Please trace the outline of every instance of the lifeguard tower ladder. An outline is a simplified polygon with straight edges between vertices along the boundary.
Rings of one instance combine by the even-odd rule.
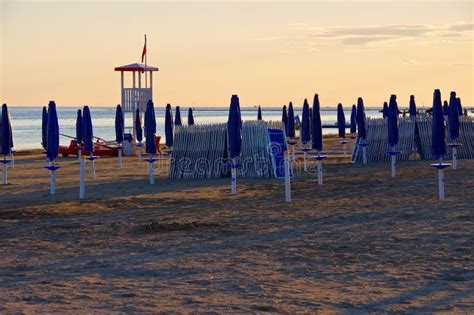
[[[125,127],[129,130],[132,129],[132,143],[136,144],[136,130],[135,125],[136,121],[135,116],[136,109],[139,108],[142,123],[143,121],[143,116],[148,100],[153,100],[153,72],[160,70],[156,67],[139,63],[135,63],[118,67],[113,70],[121,72],[121,104],[126,118],[127,113],[131,113],[133,127]],[[132,83],[131,87],[125,87],[125,72],[132,72]],[[142,74],[143,74],[143,80],[142,81]]]

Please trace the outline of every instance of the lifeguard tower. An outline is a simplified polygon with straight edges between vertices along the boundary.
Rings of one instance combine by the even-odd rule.
[[[125,116],[129,113],[131,113],[133,123],[133,127],[125,127],[128,129],[132,128],[132,143],[136,144],[135,115],[136,109],[139,108],[142,123],[143,121],[143,116],[148,100],[153,100],[153,72],[160,70],[156,67],[139,63],[135,63],[114,68],[115,71],[120,71],[121,75],[121,103]],[[131,87],[126,87],[125,82],[125,72],[131,72],[132,76]]]

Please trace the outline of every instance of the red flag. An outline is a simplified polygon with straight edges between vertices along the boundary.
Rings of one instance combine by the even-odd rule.
[[[143,63],[147,50],[146,45],[147,42],[146,35],[145,33],[145,41],[143,49],[142,54],[141,62]]]

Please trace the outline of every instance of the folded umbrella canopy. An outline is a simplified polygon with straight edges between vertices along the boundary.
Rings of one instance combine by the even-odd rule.
[[[363,152],[363,164],[367,164],[367,142],[365,141],[366,137],[366,124],[365,120],[366,120],[364,105],[363,100],[360,96],[358,99],[357,106],[357,111],[356,115],[358,134],[359,141],[357,145],[362,146]]]
[[[352,107],[350,119],[350,132],[351,134],[355,134],[357,131],[357,110],[356,105],[353,105]]]
[[[448,116],[450,113],[448,102],[445,100],[443,104],[442,111],[443,109],[443,114],[444,116]]]
[[[409,116],[412,117],[416,117],[417,113],[416,105],[415,100],[414,94],[410,96],[409,109]]]
[[[442,157],[446,154],[445,131],[444,118],[440,90],[436,89],[434,92],[433,106],[432,111],[432,153],[435,157],[439,159],[439,163],[431,164],[431,166],[438,169],[438,176],[439,198],[440,200],[444,200],[444,168],[450,166],[450,164],[442,163]]]
[[[146,151],[150,156],[149,158],[145,159],[149,164],[149,172],[150,184],[154,184],[154,169],[153,164],[157,159],[153,157],[157,152],[155,139],[156,127],[156,120],[153,101],[149,100],[146,107],[145,116],[145,120],[144,118],[145,123]],[[171,108],[170,110],[170,116],[171,114]]]
[[[60,167],[55,165],[54,166],[54,161],[57,157],[59,152],[59,129],[58,118],[56,109],[56,105],[54,101],[50,101],[48,107],[47,132],[47,157],[49,164],[46,168],[50,171],[50,194],[53,195],[55,194],[55,171]]]
[[[95,177],[95,164],[94,160],[98,157],[93,155],[94,150],[93,135],[93,128],[91,115],[89,106],[84,106],[83,111],[83,136],[84,150],[88,152],[89,156],[86,159],[90,161],[91,167],[91,174],[94,179]]]
[[[180,111],[180,106],[176,106],[175,121],[175,126],[181,126],[182,124],[181,116]]]
[[[83,141],[83,128],[82,123],[83,125],[82,110],[80,109],[77,110],[76,127],[76,142],[78,153],[78,157],[80,160],[81,156],[81,148]]]
[[[322,128],[320,112],[320,105],[319,98],[318,94],[315,94],[313,101],[312,120],[312,148],[318,151],[321,151],[323,146],[322,139]]]
[[[171,105],[167,103],[166,107],[165,116],[165,130],[166,144],[169,149],[171,149],[173,145],[173,126],[171,110]]]
[[[397,145],[399,141],[398,118],[398,108],[396,100],[396,95],[391,95],[390,100],[388,114],[388,140],[390,148],[387,152],[391,157],[391,177],[396,177],[396,155],[400,154],[400,152],[395,150],[395,146]]]
[[[282,122],[285,129],[285,133],[286,132],[288,123],[288,117],[286,105],[283,105],[282,112]]]
[[[195,124],[194,119],[193,113],[193,109],[191,108],[189,108],[188,111],[188,125],[190,126]]]
[[[138,108],[136,109],[135,118],[135,124],[136,140],[140,143],[142,142],[143,138],[143,131],[141,123],[140,114],[140,112]]]
[[[342,104],[340,102],[337,107],[337,116],[338,132],[339,138],[345,138],[345,133],[346,125],[345,116]]]
[[[311,119],[309,115],[310,115],[309,105],[307,99],[304,100],[304,101],[302,113],[301,134],[301,140],[303,144],[304,144],[308,143],[311,139],[310,120]]]
[[[457,101],[458,114],[461,115],[459,116],[463,115],[463,110],[461,102],[461,100],[458,96]]]
[[[7,185],[7,164],[11,162],[6,156],[10,156],[12,144],[12,133],[7,105],[3,103],[1,114],[2,112],[1,121],[0,139],[1,145],[1,152],[3,156],[3,160],[0,161],[3,165],[3,174],[2,183]]]
[[[46,106],[43,106],[42,115],[42,146],[45,150],[47,147],[47,124],[48,114]]]
[[[449,133],[451,141],[449,145],[452,149],[453,163],[452,162],[453,169],[457,169],[457,147],[462,145],[456,142],[460,135],[460,130],[459,115],[458,108],[459,110],[458,101],[456,97],[456,93],[454,91],[450,93],[449,110],[449,114],[448,118],[449,124]]]
[[[118,152],[118,160],[119,168],[122,168],[122,152],[123,148],[122,144],[124,140],[124,117],[123,113],[122,108],[119,103],[116,108],[115,122],[115,126],[116,142],[118,146],[117,148]]]
[[[258,107],[257,120],[262,120],[262,116],[261,107],[260,106]]]
[[[231,194],[236,194],[236,167],[238,166],[234,159],[239,156],[241,152],[242,138],[242,123],[240,109],[239,99],[237,95],[232,95],[231,100],[229,111],[227,126],[228,142],[228,155],[231,161],[230,163],[231,171]]]
[[[293,106],[292,102],[290,102],[288,108],[288,120],[287,125],[286,136],[290,138],[294,138],[295,136],[295,118]]]

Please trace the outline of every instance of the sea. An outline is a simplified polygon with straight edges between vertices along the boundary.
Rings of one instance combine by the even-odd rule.
[[[11,106],[9,110],[11,117],[13,133],[14,150],[20,150],[41,149],[41,143],[42,107],[19,107]],[[108,107],[90,107],[93,125],[93,131],[95,136],[108,140],[115,140],[115,134],[114,122],[115,112],[115,106]],[[75,137],[75,128],[77,108],[71,107],[58,107],[59,130],[62,135],[60,138],[60,145],[69,145],[70,140],[67,136]],[[193,107],[194,120],[196,124],[226,123],[228,118],[228,107]],[[337,118],[337,112],[335,108],[321,108],[321,119],[323,125],[332,125],[336,124]],[[281,108],[262,107],[262,116],[264,120],[281,121]],[[163,144],[165,139],[164,132],[165,108],[155,108],[157,124],[157,135],[161,135]],[[256,120],[257,114],[257,107],[251,107],[247,108],[241,107],[242,121],[252,120]],[[380,109],[370,108],[366,108],[366,115],[369,117],[381,117]],[[125,121],[126,131],[131,130],[132,122],[132,113],[125,113]],[[188,108],[181,107],[181,114],[184,125],[187,123]],[[328,134],[337,133],[337,128],[323,128],[323,134]],[[350,108],[345,109],[346,122],[348,123],[350,119]],[[295,108],[295,115],[301,116],[301,109]]]

